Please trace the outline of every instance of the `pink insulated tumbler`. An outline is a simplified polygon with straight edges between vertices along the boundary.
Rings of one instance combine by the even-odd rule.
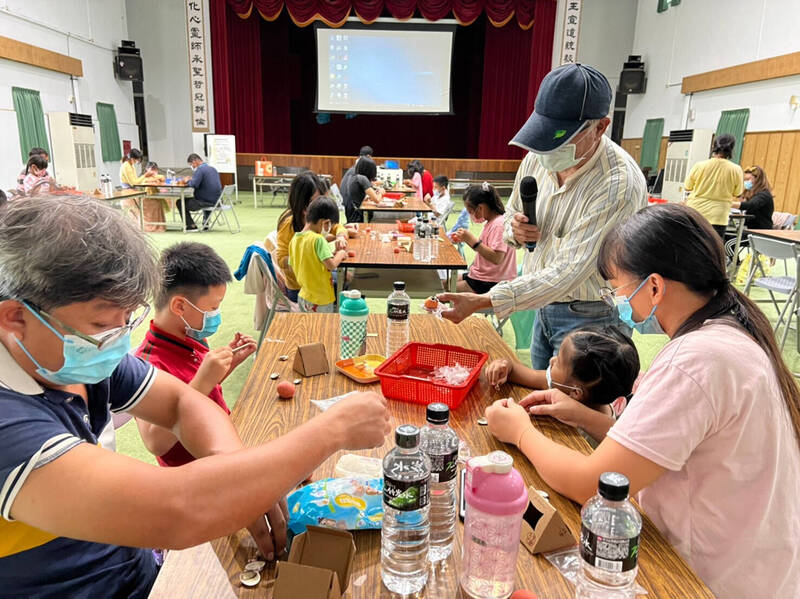
[[[478,599],[507,599],[513,591],[522,519],[528,503],[528,496],[526,486],[519,472],[513,468],[513,459],[503,451],[495,451],[485,456],[472,457],[467,463],[464,489],[466,506],[465,527],[463,543],[461,586],[466,596]]]

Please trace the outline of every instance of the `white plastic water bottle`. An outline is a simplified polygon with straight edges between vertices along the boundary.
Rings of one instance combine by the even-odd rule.
[[[440,227],[438,221],[434,216],[431,221],[430,225],[431,231],[430,237],[431,259],[434,260],[439,257],[439,237]]]
[[[430,508],[430,547],[427,559],[432,562],[437,562],[445,559],[451,554],[456,522],[457,499],[456,494],[456,486],[458,466],[459,444],[458,436],[448,424],[450,414],[448,406],[442,403],[432,403],[427,405],[426,414],[428,425],[421,429],[421,448],[431,461]]]
[[[422,216],[420,212],[416,213],[414,228],[413,247],[413,257],[415,261],[420,260],[420,250],[421,246],[420,239],[420,231],[422,223]]]
[[[419,262],[428,263],[431,261],[431,251],[430,240],[431,230],[426,217],[424,218],[421,227],[420,225],[419,238],[420,251]]]
[[[387,323],[386,356],[388,358],[407,343],[409,342],[410,334],[409,314],[410,312],[410,297],[405,291],[406,284],[402,281],[395,281],[393,284],[394,290],[389,296],[387,300]]]
[[[381,578],[389,591],[402,595],[417,593],[425,587],[428,577],[429,519],[430,461],[419,449],[420,431],[415,425],[401,425],[395,431],[396,447],[387,454],[383,461],[384,484],[383,489],[383,502],[384,512],[381,534]]]
[[[629,482],[624,475],[614,472],[606,472],[600,475],[597,495],[588,500],[580,512],[582,520],[580,546],[581,570],[576,588],[576,599],[635,599],[635,580],[638,570],[639,537],[642,525],[641,516],[628,498]]]

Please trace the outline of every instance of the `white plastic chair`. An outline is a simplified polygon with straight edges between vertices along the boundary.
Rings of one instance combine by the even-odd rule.
[[[749,238],[751,249],[753,253],[750,270],[744,292],[748,295],[752,284],[767,290],[779,316],[775,326],[776,336],[780,328],[785,322],[785,327],[780,345],[783,349],[793,318],[797,324],[798,317],[797,313],[800,306],[798,290],[798,280],[800,280],[800,254],[795,244],[757,235],[751,234]],[[758,256],[763,255],[778,260],[787,260],[794,259],[796,263],[796,276],[764,276],[754,280],[756,269],[765,275]],[[785,294],[787,297],[783,306],[779,305],[775,293]],[[797,348],[800,353],[800,335],[798,335]]]

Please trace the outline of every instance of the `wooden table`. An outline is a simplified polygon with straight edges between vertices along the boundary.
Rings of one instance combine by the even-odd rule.
[[[427,213],[433,212],[432,208],[414,196],[407,195],[405,198],[405,206],[400,207],[396,206],[382,206],[375,204],[368,200],[364,200],[359,209],[365,216],[365,220],[368,222],[374,218],[374,213],[380,212],[391,215],[401,213],[414,213],[418,212]]]
[[[309,400],[315,398],[322,399],[353,390],[379,390],[379,385],[362,386],[335,372],[333,362],[338,356],[338,316],[330,314],[282,314],[277,314],[269,330],[270,337],[284,341],[267,345],[267,351],[261,351],[232,414],[232,418],[246,445],[250,446],[274,439],[318,413]],[[255,589],[243,588],[237,579],[248,559],[256,553],[255,546],[245,530],[187,550],[169,552],[152,592],[151,598],[270,597],[274,567],[263,570],[261,584]],[[494,399],[511,396],[520,399],[529,391],[520,387],[505,385],[497,392],[482,377],[461,406],[452,412],[451,424],[461,438],[469,444],[472,455],[482,455],[498,448],[510,453],[526,482],[549,493],[551,502],[559,511],[577,540],[580,528],[579,506],[560,496],[544,483],[531,465],[516,449],[498,442],[476,420]],[[638,581],[648,592],[651,599],[713,598],[712,594],[656,529],[648,518],[644,517],[640,548]],[[486,351],[492,359],[513,357],[513,353],[483,317],[471,317],[458,326],[427,315],[411,315],[411,339],[449,344]],[[370,599],[392,597],[380,581],[380,531],[354,532],[357,552],[347,595],[348,599]],[[276,401],[276,382],[269,379],[270,372],[279,372],[282,378],[294,378],[290,361],[282,362],[277,358],[282,354],[293,354],[297,345],[320,340],[328,349],[331,374],[304,379],[293,401]],[[574,587],[541,556],[533,556],[521,545],[517,565],[516,587],[534,590],[541,599],[572,599]],[[425,590],[417,597],[431,599],[453,599],[461,596],[458,586],[463,525],[458,523],[454,551],[443,567],[432,572]],[[548,436],[583,453],[590,453],[589,445],[576,431],[549,418],[539,418],[535,424]],[[421,426],[425,417],[425,406],[389,400],[393,427],[407,422]],[[383,352],[386,317],[374,314],[369,317],[368,331],[379,335],[367,339],[367,352]],[[332,476],[335,464],[341,454],[337,452],[315,472],[315,479]],[[388,438],[382,448],[363,453],[381,458],[392,446],[392,439]],[[364,582],[357,586],[352,583],[365,577]]]
[[[133,200],[137,208],[139,215],[139,222],[141,230],[144,231],[144,215],[143,202],[137,200],[146,195],[145,191],[133,188],[127,188],[129,189],[115,190],[111,195],[99,194],[87,194],[92,198],[105,201],[109,201],[124,200],[128,199]]]
[[[249,178],[253,183],[254,208],[259,207],[259,199],[263,206],[263,194],[265,189],[273,191],[273,201],[269,204],[274,207],[274,201],[276,196],[279,191],[284,191],[288,193],[289,187],[297,174],[293,173],[269,175],[257,175],[250,173]],[[317,174],[317,176],[325,180],[330,184],[333,176],[326,174]]]
[[[757,235],[781,241],[790,242],[800,244],[800,231],[796,230],[770,229],[748,229],[748,235]]]
[[[402,248],[399,253],[394,253],[395,248],[400,247],[397,241],[381,242],[380,235],[398,231],[396,224],[382,223],[371,223],[367,225],[361,225],[358,237],[348,240],[348,250],[355,251],[355,256],[346,258],[339,266],[338,281],[344,281],[349,268],[369,269],[392,275],[393,280],[405,280],[409,294],[418,297],[426,297],[440,290],[438,270],[447,270],[450,291],[455,292],[458,270],[466,269],[466,262],[445,233],[444,228],[440,226],[439,245],[439,256],[427,264],[414,259],[413,254]],[[391,281],[380,280],[370,289],[369,285],[365,288],[386,296],[391,292]],[[421,283],[420,279],[427,274],[431,275],[434,286],[428,285],[418,291],[415,282]],[[350,285],[365,292],[363,280]],[[399,233],[399,235],[413,237],[413,233]],[[365,229],[371,229],[369,234]]]
[[[181,216],[182,222],[181,229],[184,233],[187,231],[186,216],[187,211],[186,202],[186,197],[191,197],[194,193],[194,188],[190,187],[184,183],[174,183],[170,184],[164,183],[144,183],[136,186],[147,189],[161,189],[165,188],[169,190],[167,194],[161,193],[154,194],[149,197],[156,199],[167,199],[171,201],[180,199],[181,203]],[[150,223],[153,224],[164,224],[165,226],[169,223]]]

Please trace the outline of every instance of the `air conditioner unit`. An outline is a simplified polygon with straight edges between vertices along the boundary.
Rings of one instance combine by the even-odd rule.
[[[709,158],[712,140],[714,134],[712,130],[698,129],[692,130],[676,130],[670,131],[667,146],[665,168],[661,197],[672,202],[678,202],[684,200],[684,182],[690,170],[696,163]]]
[[[95,136],[91,116],[87,115],[65,112],[50,112],[48,116],[55,171],[54,176],[59,185],[72,186],[79,190],[88,192],[98,188],[98,178],[95,155]]]

